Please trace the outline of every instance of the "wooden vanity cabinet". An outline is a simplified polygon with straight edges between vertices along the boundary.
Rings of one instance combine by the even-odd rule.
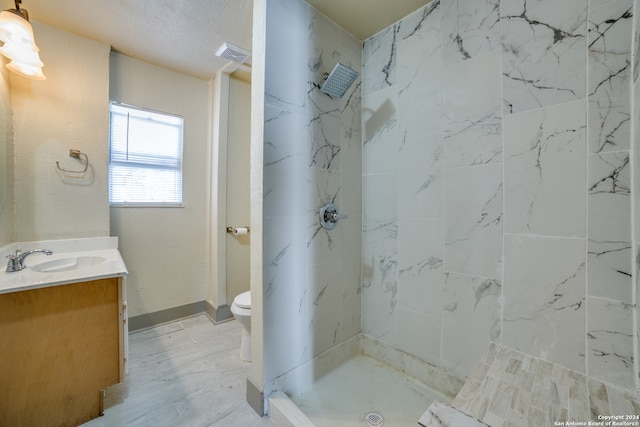
[[[76,426],[101,415],[103,408],[103,389],[121,381],[124,372],[123,321],[123,278],[115,277],[92,281],[0,294],[0,426],[23,427],[59,427]]]

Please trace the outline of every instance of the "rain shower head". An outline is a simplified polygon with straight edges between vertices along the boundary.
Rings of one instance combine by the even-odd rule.
[[[346,92],[359,75],[359,73],[338,62],[332,71],[323,82],[320,88],[320,91],[334,98],[342,98]]]

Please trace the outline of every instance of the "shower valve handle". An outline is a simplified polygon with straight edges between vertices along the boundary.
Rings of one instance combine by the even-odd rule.
[[[322,207],[320,211],[320,223],[323,228],[330,230],[334,228],[337,224],[338,220],[347,218],[347,215],[338,213],[337,208],[334,203],[328,203]]]

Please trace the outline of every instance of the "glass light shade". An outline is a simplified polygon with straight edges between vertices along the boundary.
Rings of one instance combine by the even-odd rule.
[[[15,13],[8,10],[0,12],[0,41],[6,42],[27,43],[35,44],[32,26],[28,21]]]
[[[19,44],[6,42],[0,49],[0,54],[1,54],[8,58],[18,62],[41,67],[44,65],[40,59],[38,54],[38,50],[37,46],[30,44]]]
[[[31,79],[42,80],[46,78],[42,72],[43,64],[38,54],[39,49],[35,44],[32,27],[28,21],[15,13],[5,10],[0,13],[0,39],[4,44],[0,49],[0,53],[12,61],[6,65],[8,69],[15,73]]]
[[[15,73],[34,80],[45,80],[46,78],[42,72],[41,67],[27,64],[23,64],[12,60],[6,67],[10,70]]]

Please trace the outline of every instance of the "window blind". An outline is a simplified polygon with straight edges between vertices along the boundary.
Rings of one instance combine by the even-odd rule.
[[[182,165],[183,117],[155,112],[113,102],[110,106],[110,136],[109,183],[110,205],[182,205]]]

